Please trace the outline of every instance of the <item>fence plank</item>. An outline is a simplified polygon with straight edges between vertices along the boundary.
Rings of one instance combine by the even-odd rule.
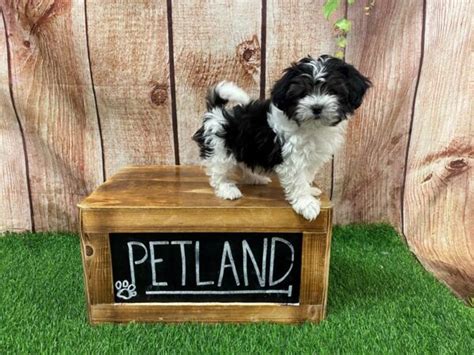
[[[20,1],[1,1],[6,21],[11,60],[13,92],[19,118],[24,129],[29,165],[34,224],[37,230],[76,230],[77,212],[76,204],[102,180],[102,165],[97,124],[88,68],[84,26],[84,10],[82,2],[56,1],[46,1],[39,3],[24,0]]]
[[[125,164],[174,164],[173,132],[171,116],[171,104],[169,78],[167,20],[166,2],[149,1],[127,2],[116,0],[92,1],[87,3],[87,16],[91,65],[102,130],[106,176],[110,176]]]
[[[334,187],[333,201],[337,207],[335,211],[335,223],[387,221],[401,230],[401,192],[404,181],[404,167],[412,109],[421,53],[422,1],[416,0],[405,1],[378,1],[369,16],[364,15],[364,1],[360,1],[348,8],[348,17],[354,21],[346,53],[346,60],[356,66],[363,73],[370,77],[374,84],[361,108],[350,123],[345,148],[335,156]]]
[[[188,1],[182,0],[173,2],[173,31],[177,113],[180,158],[182,163],[187,164],[197,162],[199,156],[197,146],[190,139],[202,122],[202,114],[205,108],[204,99],[208,86],[222,80],[230,80],[235,82],[252,96],[258,97],[260,84],[260,41],[261,21],[260,2],[219,0],[205,1]]]
[[[8,60],[7,51],[6,34],[3,20],[0,16],[0,158],[0,232],[31,230],[32,226],[31,219],[26,171],[25,156],[21,131],[14,110],[10,95],[8,72]]]
[[[471,27],[472,2],[467,0],[459,1],[427,1],[426,15],[425,51],[415,111],[408,161],[408,168],[404,201],[405,215],[404,231],[410,246],[423,264],[437,276],[445,281],[462,296],[474,297],[474,241],[473,237],[474,225],[473,218],[474,214],[472,198],[473,187],[474,139],[472,95],[472,85],[469,79],[474,64],[470,53],[473,39]]]
[[[305,0],[301,1],[267,0],[266,53],[266,76],[265,91],[268,96],[274,82],[280,77],[282,72],[290,63],[310,54],[316,57],[322,54],[334,54],[336,47],[331,24],[323,18],[322,7],[326,0]],[[329,194],[331,189],[332,169],[332,163],[328,162],[321,170],[315,180],[316,184]],[[337,13],[333,14],[334,19],[342,16],[345,8],[341,8]]]

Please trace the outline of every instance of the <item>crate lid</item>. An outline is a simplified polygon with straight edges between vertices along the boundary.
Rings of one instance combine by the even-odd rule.
[[[212,208],[226,207],[241,208],[291,208],[285,199],[276,177],[269,185],[238,185],[244,195],[241,199],[230,201],[216,197],[202,168],[197,166],[128,166],[123,168],[101,185],[78,205],[81,209],[138,208],[177,208],[181,207]],[[331,208],[330,202],[324,194],[321,198],[322,209]]]

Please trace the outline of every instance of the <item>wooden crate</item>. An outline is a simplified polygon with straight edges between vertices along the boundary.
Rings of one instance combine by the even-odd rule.
[[[308,321],[317,322],[324,318],[326,306],[330,249],[332,208],[327,198],[323,196],[321,212],[315,221],[309,222],[294,213],[284,198],[278,181],[265,186],[241,186],[244,197],[236,201],[225,201],[215,197],[201,168],[188,166],[131,166],[121,170],[79,204],[80,214],[81,247],[89,318],[91,323],[140,321],[147,322],[255,322],[262,321],[292,323]],[[280,283],[288,286],[288,293],[274,289],[273,272],[286,267],[288,274]],[[199,280],[202,268],[208,268],[208,275],[219,275],[220,286],[217,278],[206,283]],[[219,265],[213,258],[214,253],[222,255],[219,271],[212,272],[212,265]],[[160,258],[156,257],[156,244],[160,244]],[[117,279],[119,275],[130,275],[128,279]],[[217,247],[224,240],[222,254]],[[167,279],[159,284],[156,278]],[[180,250],[181,264],[176,256]]]

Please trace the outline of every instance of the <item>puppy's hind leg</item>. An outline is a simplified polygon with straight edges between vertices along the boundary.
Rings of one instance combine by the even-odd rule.
[[[241,170],[242,172],[241,183],[245,184],[256,185],[265,185],[271,182],[271,180],[269,177],[263,176],[254,172],[250,169],[244,165],[240,165]]]
[[[210,184],[213,188],[217,197],[224,199],[233,200],[242,197],[242,193],[238,188],[235,183],[230,177],[235,169],[235,165],[230,161],[224,162],[220,161],[218,162],[212,161],[207,164],[207,173],[210,177]]]

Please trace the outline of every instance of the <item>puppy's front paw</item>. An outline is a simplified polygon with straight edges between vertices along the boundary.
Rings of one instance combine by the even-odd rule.
[[[316,199],[312,196],[304,196],[295,201],[292,205],[293,209],[299,214],[303,216],[306,220],[312,221],[316,219],[320,212],[320,201]]]
[[[310,190],[311,195],[317,197],[321,195],[322,193],[322,192],[319,188],[315,187],[311,187]]]
[[[217,196],[223,199],[234,200],[239,198],[243,196],[241,192],[235,184],[231,183],[223,183],[216,187],[215,192]]]

